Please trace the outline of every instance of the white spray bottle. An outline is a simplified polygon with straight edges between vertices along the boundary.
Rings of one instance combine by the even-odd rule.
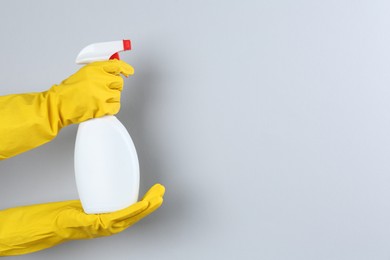
[[[133,142],[127,130],[115,116],[105,116],[100,118],[91,119],[79,124],[76,140],[75,147],[74,161],[76,182],[79,195],[85,213],[90,214],[104,213],[116,211],[127,207],[134,203],[138,200],[139,186],[139,164],[136,150]],[[79,54],[76,60],[76,64],[86,64],[91,62],[112,59],[119,59],[118,52],[132,49],[130,40],[124,40],[122,41],[115,41],[92,44],[84,48]]]

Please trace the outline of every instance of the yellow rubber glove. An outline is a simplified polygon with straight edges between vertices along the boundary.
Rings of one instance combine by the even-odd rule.
[[[156,184],[147,192],[142,200],[125,209],[112,213],[88,215],[83,212],[80,202],[78,200],[35,205],[13,208],[0,211],[0,256],[5,256],[25,254],[34,252],[51,247],[70,240],[94,238],[104,236],[108,236],[122,231],[154,211],[162,204],[165,189],[161,184]]]
[[[92,118],[115,114],[120,110],[120,94],[123,87],[123,79],[120,74],[127,76],[134,73],[133,68],[125,62],[118,60],[109,60],[111,61],[94,62],[83,67],[73,75],[59,84],[54,86],[45,92],[22,94],[9,95],[0,97],[0,160],[8,158],[16,155],[41,145],[53,139],[63,127],[75,123],[79,123]]]

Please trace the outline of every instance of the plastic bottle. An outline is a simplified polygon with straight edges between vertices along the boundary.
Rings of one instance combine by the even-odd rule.
[[[99,118],[91,119],[79,124],[75,146],[74,162],[76,183],[80,199],[85,213],[90,214],[104,213],[116,211],[127,207],[134,203],[138,200],[139,186],[139,164],[136,150],[133,142],[127,130],[115,116],[106,116]],[[112,59],[119,59],[118,52],[132,49],[130,40],[120,41],[106,42],[93,44],[86,47],[80,52],[76,60],[76,64],[84,64],[96,61]]]

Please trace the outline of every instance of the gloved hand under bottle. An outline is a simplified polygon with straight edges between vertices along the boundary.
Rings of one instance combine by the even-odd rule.
[[[118,113],[120,106],[120,95],[123,88],[123,80],[121,75],[129,76],[134,73],[133,68],[125,62],[118,60],[105,61],[90,63],[64,81],[44,92],[8,95],[0,97],[0,160],[9,158],[39,146],[54,139],[62,128],[71,124],[79,123],[89,119]],[[88,215],[83,212],[80,201],[74,201],[56,202],[13,208],[0,211],[0,256],[25,254],[48,248],[69,240],[92,238],[111,235],[120,232],[156,210],[162,204],[165,188],[159,184],[155,184],[146,194],[142,200],[125,209],[112,213]]]

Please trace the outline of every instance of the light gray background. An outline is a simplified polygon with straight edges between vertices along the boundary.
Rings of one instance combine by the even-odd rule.
[[[81,48],[93,42],[131,38],[134,50],[121,56],[135,67],[136,75],[126,80],[119,117],[129,130],[138,149],[141,167],[141,194],[156,182],[164,183],[167,190],[164,204],[156,213],[122,233],[113,237],[67,243],[51,249],[17,258],[24,259],[349,259],[390,259],[390,4],[385,1],[116,1],[5,1],[0,4],[1,59],[0,94],[42,91],[59,82],[77,70],[74,59]],[[0,163],[0,208],[77,198],[73,172],[73,153],[76,125],[63,130],[53,142]]]

